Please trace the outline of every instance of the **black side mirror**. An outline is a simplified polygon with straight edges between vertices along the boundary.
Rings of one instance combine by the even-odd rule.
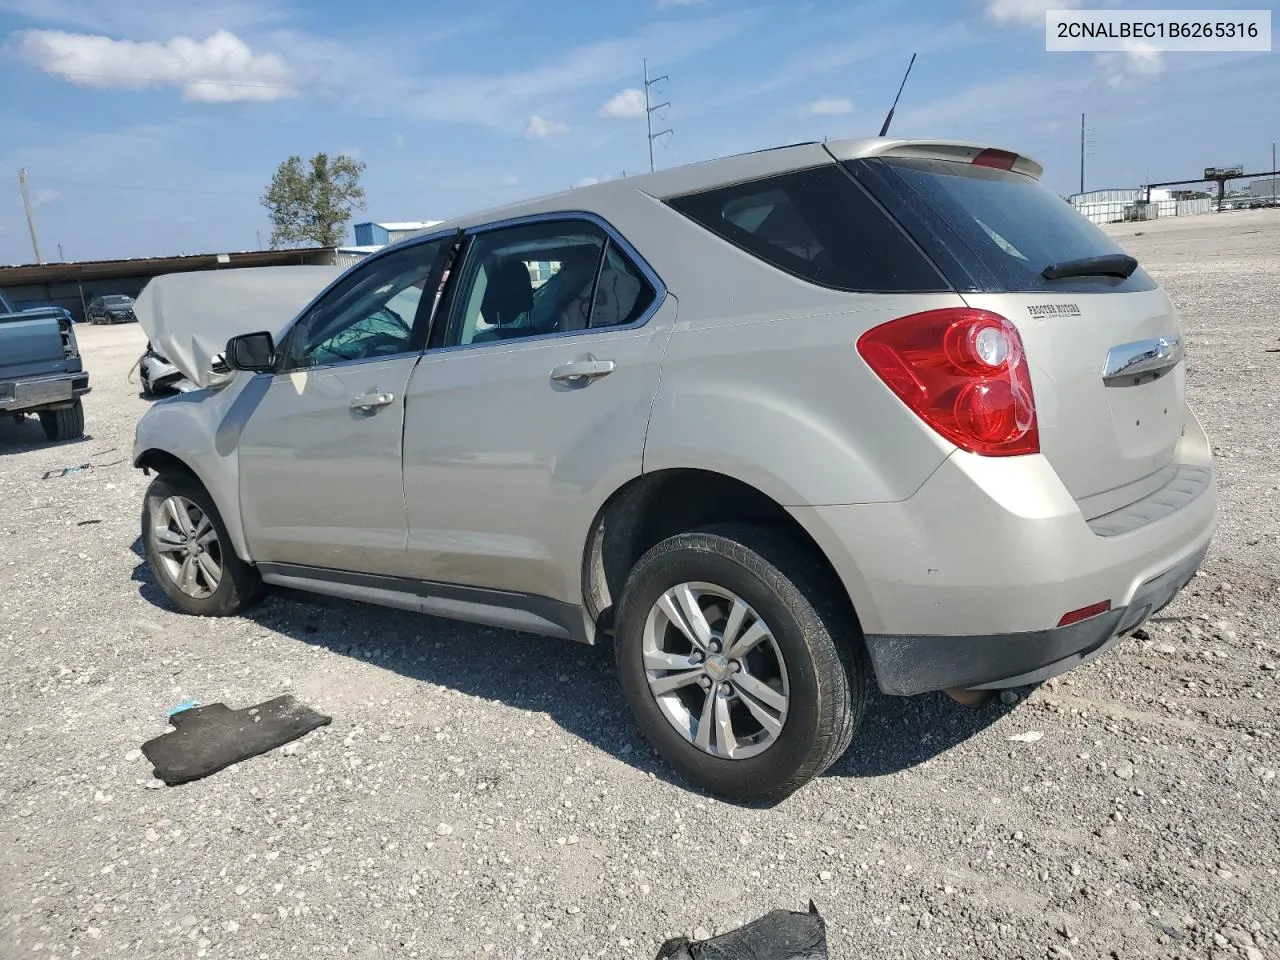
[[[231,370],[242,370],[254,372],[269,372],[274,369],[276,361],[275,343],[270,332],[257,332],[233,337],[228,341],[225,352],[225,363]]]

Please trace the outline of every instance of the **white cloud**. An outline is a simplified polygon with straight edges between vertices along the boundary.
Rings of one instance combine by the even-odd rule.
[[[19,55],[33,66],[80,86],[137,90],[156,85],[181,87],[185,99],[205,103],[275,100],[294,95],[291,70],[281,57],[273,53],[255,54],[241,38],[222,29],[200,41],[179,35],[165,43],[118,40],[105,36],[46,30],[29,30],[16,35]]]
[[[986,16],[995,23],[1002,26],[1044,27],[1046,13],[1050,10],[1072,9],[1079,6],[1079,0],[988,0],[985,9]]]
[[[1150,45],[1134,42],[1130,49],[1124,52],[1099,53],[1096,57],[1096,64],[1103,74],[1104,82],[1112,88],[1120,87],[1130,80],[1154,77],[1162,73],[1166,67],[1161,51]]]
[[[0,0],[0,11],[45,26],[57,25],[88,33],[161,40],[177,35],[208,35],[220,30],[243,32],[287,21],[293,14],[289,0],[129,0],[125,2],[95,2],[91,0]]]
[[[31,201],[33,206],[42,206],[54,203],[61,199],[62,194],[58,190],[45,187],[39,187],[31,191]]]
[[[852,102],[846,98],[821,98],[806,105],[802,110],[803,114],[813,116],[823,116],[846,115],[852,113],[854,108]]]
[[[603,182],[601,178],[590,176],[579,179],[573,185],[574,189],[590,186]]]
[[[197,222],[197,218],[195,216],[188,214],[184,214],[175,218],[175,223],[182,224],[192,224]]]
[[[692,6],[706,1],[704,0],[657,0],[657,5],[659,9],[666,9],[679,7]]]
[[[512,188],[518,186],[521,181],[519,176],[511,175],[502,178],[499,182],[498,186],[501,188]]]
[[[599,116],[622,119],[633,119],[643,117],[646,111],[646,103],[645,96],[642,90],[635,88],[627,88],[614,95],[599,109]]]
[[[565,134],[569,129],[568,125],[562,122],[545,118],[535,114],[531,116],[526,127],[526,136],[530,139],[544,139]]]

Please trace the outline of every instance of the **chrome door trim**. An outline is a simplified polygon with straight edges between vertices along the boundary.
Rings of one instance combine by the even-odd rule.
[[[1151,374],[1159,374],[1175,366],[1185,358],[1185,348],[1183,338],[1175,333],[1128,343],[1109,348],[1102,374],[1103,382],[1110,384],[1130,378]]]

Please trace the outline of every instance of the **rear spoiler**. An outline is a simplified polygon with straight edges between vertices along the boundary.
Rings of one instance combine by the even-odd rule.
[[[823,145],[835,160],[840,161],[879,157],[944,160],[1011,170],[1038,180],[1044,174],[1042,165],[1030,158],[1015,152],[979,144],[955,141],[929,140],[858,139],[841,141],[829,141]]]

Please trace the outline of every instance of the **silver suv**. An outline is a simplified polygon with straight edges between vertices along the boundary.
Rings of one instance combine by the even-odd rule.
[[[864,139],[790,146],[606,183],[456,220],[372,255],[336,279],[291,321],[226,340],[224,383],[155,405],[138,425],[134,463],[156,472],[141,515],[146,551],[159,587],[188,614],[237,615],[273,584],[589,643],[612,637],[623,694],[644,734],[684,778],[728,799],[777,801],[828,767],[849,747],[873,682],[890,695],[1028,686],[1098,656],[1170,601],[1197,570],[1214,529],[1217,499],[1207,438],[1184,400],[1183,336],[1168,297],[1135,262],[1040,182],[1041,167],[1016,153],[953,142]]]

